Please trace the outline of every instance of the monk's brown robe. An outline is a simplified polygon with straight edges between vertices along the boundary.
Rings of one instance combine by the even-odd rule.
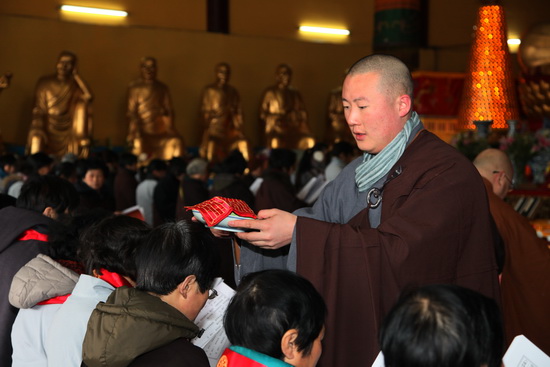
[[[312,281],[327,302],[328,314],[320,366],[370,366],[379,352],[378,335],[382,320],[404,289],[427,284],[450,283],[476,290],[496,300],[500,299],[493,235],[487,197],[481,178],[472,164],[457,151],[428,131],[422,130],[410,144],[394,167],[401,167],[403,172],[384,186],[380,222],[376,229],[371,226],[364,193],[358,193],[353,175],[359,161],[354,161],[333,181],[328,185],[312,209],[297,211],[298,216],[295,235],[297,254],[297,272]]]
[[[507,344],[510,344],[515,336],[523,334],[547,354],[550,354],[550,253],[545,240],[538,238],[535,231],[527,219],[519,214],[509,205],[493,193],[491,184],[484,179],[489,199],[490,209],[505,246],[505,260],[501,280],[502,308]]]

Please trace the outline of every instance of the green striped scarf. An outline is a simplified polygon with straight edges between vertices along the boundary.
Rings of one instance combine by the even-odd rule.
[[[411,131],[421,122],[416,112],[413,112],[411,116],[407,121],[404,127],[388,145],[381,151],[377,154],[372,154],[365,152],[363,156],[363,162],[355,169],[355,180],[360,193],[368,190],[390,170],[392,166],[396,163],[403,153],[409,140]]]

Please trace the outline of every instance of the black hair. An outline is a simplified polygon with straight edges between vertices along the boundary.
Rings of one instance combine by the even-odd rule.
[[[320,334],[324,325],[326,313],[326,307],[323,299],[310,282],[304,278],[292,272],[284,270],[267,270],[246,275],[238,287],[235,295],[229,305],[224,318],[224,328],[231,344],[245,347],[278,359],[282,359],[281,340],[286,331],[293,329],[298,330],[298,336],[295,342],[299,351],[305,356],[311,353],[313,343]]]
[[[90,170],[101,170],[106,178],[107,178],[109,171],[106,165],[102,160],[95,158],[88,159],[84,159],[77,162],[77,175],[79,180],[81,180],[85,177],[86,173]]]
[[[53,159],[49,156],[46,154],[42,152],[37,152],[27,157],[26,161],[27,161],[32,168],[34,173],[37,173],[40,168],[48,166],[52,164],[53,163]]]
[[[48,236],[48,255],[55,260],[67,260],[78,261],[77,254],[80,242],[79,236],[90,226],[106,217],[112,214],[104,209],[92,209],[83,214],[74,216],[66,216],[50,225]]]
[[[71,177],[75,177],[76,175],[77,168],[75,163],[68,161],[67,161],[59,163],[55,168],[54,171],[55,175],[59,177],[67,180]]]
[[[214,168],[215,173],[224,173],[237,174],[239,175],[243,173],[247,167],[247,162],[242,153],[237,149],[233,149],[228,155],[225,159]]]
[[[150,176],[151,175],[153,171],[166,171],[168,167],[167,163],[163,160],[159,159],[154,159],[152,160],[151,160],[147,167],[147,172]]]
[[[137,156],[131,153],[125,152],[120,154],[120,156],[118,160],[119,166],[124,167],[130,166],[136,164],[137,164]]]
[[[296,162],[296,154],[293,150],[282,148],[275,148],[277,149],[272,149],[269,155],[268,164],[270,168],[274,169],[283,170],[287,170],[291,168]]]
[[[7,194],[1,193],[0,194],[0,209],[10,206],[15,206],[16,202],[16,198]]]
[[[15,165],[17,161],[17,159],[15,155],[13,154],[5,154],[0,156],[0,169],[4,169],[2,168],[6,165]]]
[[[466,367],[487,365],[489,367],[499,367],[501,363],[503,343],[503,333],[499,310],[495,301],[472,290],[453,285],[429,285],[404,294],[386,317],[382,325],[379,339],[386,367],[437,367],[441,366],[454,367]]]
[[[166,295],[170,293],[190,275],[195,275],[201,292],[205,292],[210,288],[218,269],[219,259],[212,238],[202,225],[188,221],[181,221],[174,223],[167,223],[153,229],[144,239],[136,254],[136,263],[137,271],[136,288],[147,292],[151,292],[157,295]]]
[[[79,197],[74,187],[67,181],[54,176],[47,175],[45,176],[38,176],[30,178],[23,184],[20,194],[16,202],[16,207],[31,210],[42,214],[47,207],[52,207],[57,214],[61,214],[68,210],[71,211],[77,207],[79,202]]]
[[[138,246],[139,242],[150,229],[146,223],[138,219],[128,216],[121,215],[117,216],[110,216],[91,226],[85,231],[81,237],[81,245],[78,255],[80,259],[83,263],[88,274],[93,274],[93,271],[99,272],[103,268],[108,271],[117,273],[120,275],[136,279],[135,260],[135,252]]]
[[[174,157],[168,161],[168,169],[170,173],[177,177],[185,173],[186,171],[187,164],[184,159],[183,159],[179,157]]]

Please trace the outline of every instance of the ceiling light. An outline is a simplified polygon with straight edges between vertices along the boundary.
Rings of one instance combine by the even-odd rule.
[[[119,17],[125,17],[129,14],[125,11],[115,10],[98,8],[86,7],[66,5],[62,5],[61,8],[62,11],[71,12],[90,14],[110,16]]]
[[[350,34],[350,31],[346,29],[327,28],[323,27],[304,26],[300,26],[299,29],[301,32],[316,33],[326,34],[337,35],[346,36]]]

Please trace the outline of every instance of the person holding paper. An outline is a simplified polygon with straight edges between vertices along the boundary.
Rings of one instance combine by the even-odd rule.
[[[210,296],[209,292],[217,269],[217,256],[214,248],[202,225],[182,221],[175,223],[168,223],[155,228],[144,238],[136,252],[136,264],[137,276],[135,288],[123,287],[114,291],[105,302],[99,303],[91,315],[83,345],[82,355],[84,364],[89,367],[122,365],[127,366],[184,366],[209,367],[207,356],[203,350],[191,344],[190,340],[199,334],[200,330],[193,322]]]
[[[471,163],[455,149],[424,128],[417,113],[412,110],[413,83],[409,70],[399,59],[386,55],[369,55],[351,66],[343,84],[342,101],[347,121],[362,155],[346,166],[339,176],[328,184],[313,207],[298,210],[293,213],[275,209],[261,210],[257,220],[229,221],[230,226],[256,230],[235,234],[241,241],[241,274],[281,265],[290,270],[295,270],[313,283],[326,300],[329,308],[324,352],[319,363],[326,366],[370,366],[379,352],[377,338],[380,322],[396,301],[402,290],[412,286],[437,283],[450,283],[470,288],[494,299],[500,299],[493,231],[485,189],[481,178]],[[270,258],[269,249],[284,249],[290,243],[288,257]]]

